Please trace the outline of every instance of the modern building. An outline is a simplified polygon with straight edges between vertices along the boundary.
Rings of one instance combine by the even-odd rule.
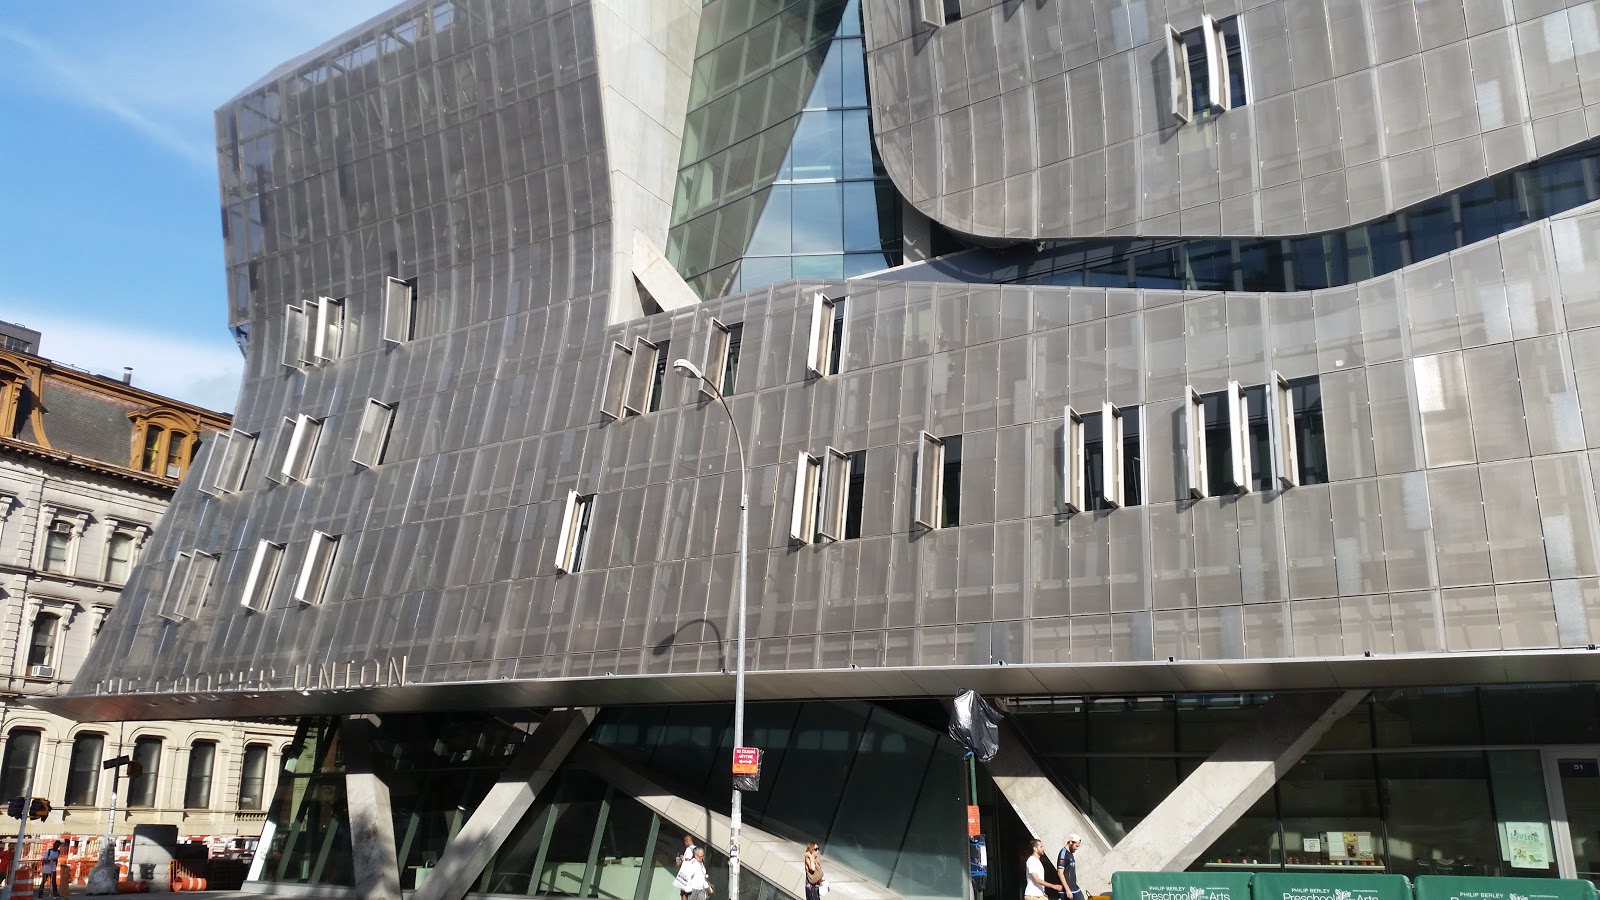
[[[0,348],[7,350],[37,355],[39,352],[40,332],[10,322],[0,321]]]
[[[64,692],[85,664],[96,635],[116,606],[124,584],[147,551],[148,541],[199,447],[229,427],[229,417],[30,354],[0,348],[0,680],[0,799],[34,796],[47,800],[55,810],[41,822],[31,822],[30,834],[104,836],[109,823],[125,838],[139,824],[177,825],[180,835],[228,837],[259,835],[282,753],[295,732],[291,726],[230,721],[72,721],[31,705]],[[101,762],[121,755],[139,761],[145,772],[132,780],[102,769]],[[110,818],[113,791],[118,791],[116,819]],[[0,818],[14,836],[17,820]]]
[[[202,452],[58,711],[84,718],[300,717],[253,882],[367,894],[669,897],[680,832],[711,848],[719,888],[726,857],[742,497],[749,508],[749,744],[766,752],[740,851],[745,893],[798,896],[803,842],[821,842],[833,882],[854,898],[968,896],[964,763],[939,702],[968,687],[1004,705],[1000,755],[977,767],[976,796],[994,864],[986,896],[1018,897],[1022,839],[1085,835],[1080,867],[1093,889],[1119,869],[1266,868],[1587,876],[1600,864],[1600,516],[1595,491],[1600,394],[1600,4],[1557,0],[651,0],[412,1],[267,74],[217,113],[232,324],[247,352],[234,427]],[[698,384],[673,371],[681,357],[707,373]]]

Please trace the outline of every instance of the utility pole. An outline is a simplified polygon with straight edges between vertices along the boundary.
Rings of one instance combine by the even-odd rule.
[[[105,838],[97,862],[88,879],[84,892],[93,895],[115,894],[120,879],[115,859],[115,820],[121,771],[121,766],[128,765],[130,769],[130,778],[138,777],[142,772],[142,767],[134,763],[125,755],[103,761],[102,768],[113,770],[110,810]]]
[[[28,823],[31,817],[35,779],[39,761],[37,751],[29,773],[23,807],[14,850],[5,886],[0,893],[0,900],[12,900],[13,892],[17,873],[21,860]]]

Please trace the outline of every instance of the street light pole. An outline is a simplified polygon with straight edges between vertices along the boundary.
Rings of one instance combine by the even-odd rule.
[[[739,453],[741,482],[738,548],[737,627],[733,748],[744,746],[747,598],[746,594],[748,557],[748,466],[743,442],[733,412],[719,386],[711,381],[701,369],[685,358],[673,362],[673,369],[681,375],[699,381],[720,404],[727,415]],[[729,871],[727,900],[739,900],[740,869],[739,847],[742,824],[742,791],[734,786],[731,799],[728,857]]]

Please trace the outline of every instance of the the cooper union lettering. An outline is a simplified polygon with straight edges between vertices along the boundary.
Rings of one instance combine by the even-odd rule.
[[[401,686],[407,682],[408,656],[402,656],[293,666],[286,674],[272,668],[217,672],[203,672],[179,676],[170,682],[158,679],[146,686],[135,679],[115,679],[96,683],[96,694],[111,694],[137,692],[212,693],[246,691],[286,690],[305,691]]]

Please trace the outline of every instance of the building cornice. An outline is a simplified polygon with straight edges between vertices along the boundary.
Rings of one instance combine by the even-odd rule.
[[[179,483],[179,479],[163,477],[121,466],[48,448],[33,443],[12,438],[0,437],[0,454],[9,452],[79,470],[91,472],[162,491],[164,499],[169,499]]]

